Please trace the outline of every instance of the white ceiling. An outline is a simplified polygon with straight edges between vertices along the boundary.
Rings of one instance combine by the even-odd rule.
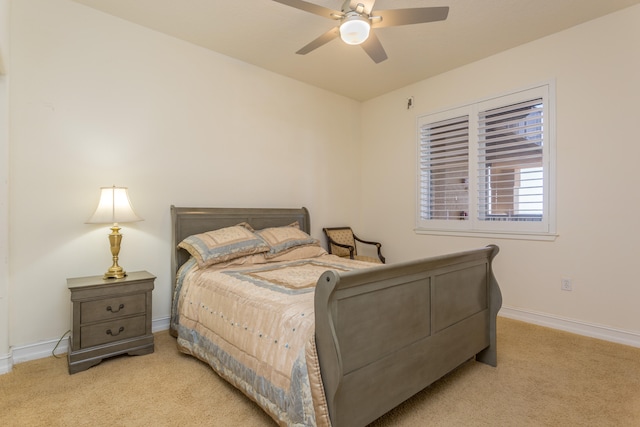
[[[387,61],[375,64],[359,46],[349,46],[337,39],[304,56],[294,54],[298,49],[336,25],[334,21],[268,0],[72,0],[107,13],[263,68],[357,100],[363,101],[491,55],[639,3],[637,0],[378,0],[373,9],[383,10],[415,7],[450,6],[447,21],[377,29],[376,33],[388,55]],[[340,10],[343,0],[306,0],[331,9]]]

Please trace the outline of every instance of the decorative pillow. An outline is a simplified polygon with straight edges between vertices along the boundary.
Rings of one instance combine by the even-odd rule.
[[[275,255],[260,254],[264,259],[266,255],[269,257],[265,260],[269,262],[292,261],[319,257],[327,254],[327,251],[319,245],[305,245],[303,246],[298,246],[294,247],[289,250]]]
[[[313,238],[305,232],[300,229],[298,223],[296,222],[288,226],[267,228],[261,230],[257,230],[255,234],[261,237],[270,247],[269,252],[264,254],[266,258],[274,257],[288,251],[300,246],[310,245],[319,246],[320,244],[318,240]]]
[[[242,225],[237,225],[190,236],[184,239],[178,246],[188,251],[196,260],[201,267],[223,262],[248,255],[265,252],[269,252],[270,248],[266,242],[244,226]]]

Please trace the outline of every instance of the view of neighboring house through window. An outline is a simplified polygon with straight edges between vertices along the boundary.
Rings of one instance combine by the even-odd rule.
[[[418,121],[419,143],[419,157],[418,168],[419,178],[417,231],[456,232],[478,232],[524,234],[553,234],[555,221],[552,192],[553,188],[552,111],[549,84],[453,109],[420,117]]]

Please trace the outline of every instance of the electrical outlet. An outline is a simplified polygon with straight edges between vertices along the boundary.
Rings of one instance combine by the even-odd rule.
[[[562,278],[561,281],[561,290],[566,291],[572,291],[573,287],[573,284],[571,279],[567,278]]]

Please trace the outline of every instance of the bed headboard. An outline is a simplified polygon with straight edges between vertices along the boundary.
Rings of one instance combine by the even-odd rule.
[[[304,207],[296,209],[278,208],[204,208],[178,207],[171,205],[172,227],[172,246],[171,273],[172,287],[175,286],[176,273],[181,265],[189,259],[189,253],[177,246],[183,239],[191,235],[235,225],[242,222],[247,222],[256,230],[270,227],[285,226],[298,221],[300,228],[310,234],[310,219],[308,210]]]

